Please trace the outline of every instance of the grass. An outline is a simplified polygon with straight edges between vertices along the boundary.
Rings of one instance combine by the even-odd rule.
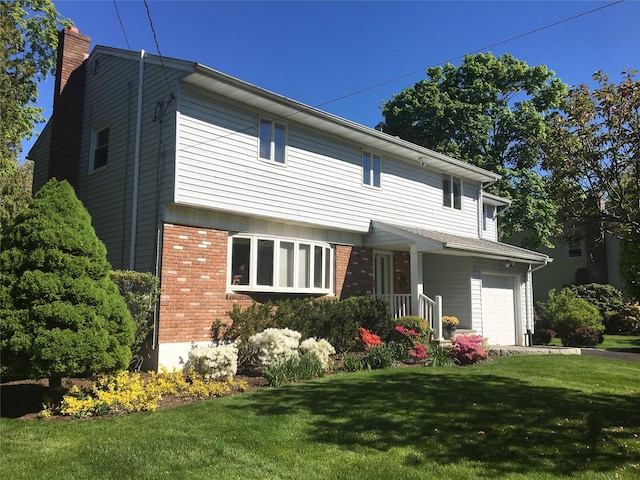
[[[640,353],[640,336],[618,335],[614,335],[604,334],[604,342],[596,347],[596,348],[600,349],[625,352]],[[551,345],[562,346],[561,339],[557,337],[552,340]]]
[[[562,478],[583,479],[640,478],[640,364],[583,356],[525,355],[502,358],[485,364],[469,367],[391,369],[338,375],[277,388],[271,388],[167,410],[106,419],[57,422],[0,419],[0,459],[3,478],[22,479],[60,478],[71,479],[210,479],[374,479],[553,479]]]

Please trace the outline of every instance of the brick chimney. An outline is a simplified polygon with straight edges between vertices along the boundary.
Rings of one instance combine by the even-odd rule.
[[[76,185],[80,156],[82,129],[82,119],[84,100],[85,73],[84,62],[88,55],[91,39],[87,36],[80,34],[75,26],[59,31],[58,38],[58,48],[53,110],[51,121],[51,136],[48,178],[54,177],[60,180],[66,179],[72,186]]]

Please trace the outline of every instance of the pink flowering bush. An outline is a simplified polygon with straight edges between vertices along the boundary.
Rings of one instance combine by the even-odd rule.
[[[485,340],[486,339],[479,335],[471,335],[463,334],[455,337],[452,341],[451,355],[457,363],[464,366],[478,363],[487,359],[490,351],[486,348]]]
[[[427,350],[424,339],[421,334],[412,329],[399,325],[397,325],[394,330],[401,335],[400,340],[397,344],[396,349],[396,355],[400,357],[399,359],[403,361],[407,360],[417,362],[423,362],[428,358]]]

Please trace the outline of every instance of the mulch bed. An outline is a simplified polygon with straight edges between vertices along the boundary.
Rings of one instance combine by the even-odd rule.
[[[19,380],[0,383],[0,417],[28,420],[41,419],[39,415],[44,405],[61,398],[59,393],[52,392],[49,387],[47,378],[39,380]],[[267,386],[266,380],[254,370],[239,371],[233,380],[246,382],[248,387],[245,391],[256,390]],[[159,401],[157,410],[175,407],[197,402],[204,399],[175,395],[166,395]],[[63,387],[66,391],[73,385],[83,388],[90,389],[94,380],[83,378],[68,378],[63,380]],[[68,421],[74,419],[67,416],[55,415],[45,419],[49,421]]]

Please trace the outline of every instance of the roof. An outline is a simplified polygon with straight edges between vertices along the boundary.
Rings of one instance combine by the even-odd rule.
[[[553,261],[548,255],[507,244],[474,237],[467,237],[431,230],[408,226],[389,224],[372,220],[371,225],[372,230],[382,230],[401,239],[406,243],[415,244],[418,251],[425,252],[439,252],[445,254],[480,257],[524,263],[546,264]]]

